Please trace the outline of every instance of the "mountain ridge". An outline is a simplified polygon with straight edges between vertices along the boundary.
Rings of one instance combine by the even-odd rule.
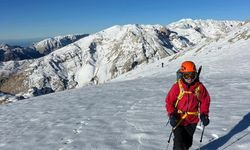
[[[81,35],[73,35],[59,36],[52,38],[47,38],[41,41],[34,43],[31,45],[27,47],[17,46],[13,46],[8,44],[2,43],[0,45],[0,61],[9,61],[13,60],[16,61],[28,59],[34,59],[42,57],[52,52],[53,51],[72,43],[84,37],[88,36],[88,34],[83,34]]]
[[[6,78],[2,78],[0,88],[1,91],[17,94],[26,95],[26,97],[35,93],[46,94],[46,91],[58,91],[80,87],[91,84],[98,84],[107,82],[127,72],[132,70],[138,66],[145,65],[177,53],[195,46],[199,46],[201,44],[196,44],[190,41],[194,37],[190,37],[194,31],[198,33],[192,26],[192,32],[186,32],[186,36],[181,30],[179,33],[175,30],[159,25],[147,25],[129,24],[124,26],[117,25],[88,36],[50,53],[44,57],[35,60],[15,62],[8,62],[1,64],[1,74],[5,74]],[[201,36],[200,34],[197,41],[202,41],[207,43],[206,39],[212,41],[222,37],[203,37],[203,40],[200,40]],[[14,83],[23,89],[18,89],[14,86],[10,86]],[[234,22],[234,27],[238,26],[239,22]],[[228,25],[224,23],[222,28]],[[227,33],[221,32],[226,35]]]

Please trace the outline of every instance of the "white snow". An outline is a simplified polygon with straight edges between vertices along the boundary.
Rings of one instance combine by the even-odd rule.
[[[90,64],[87,64],[80,69],[79,70],[76,75],[76,80],[80,82],[78,82],[79,86],[83,87],[82,86],[87,84],[91,80],[94,73],[95,68],[94,67],[94,66]]]
[[[215,149],[238,150],[248,150],[250,145],[250,113],[249,109],[250,85],[250,63],[249,59],[250,55],[250,39],[242,37],[242,33],[249,37],[249,30],[250,24],[247,24],[240,29],[234,31],[227,36],[217,41],[213,41],[209,44],[186,51],[177,54],[155,62],[149,65],[142,65],[134,70],[123,75],[109,83],[97,86],[88,86],[33,98],[0,106],[0,149],[7,150],[33,149],[40,150],[48,149],[69,150],[135,150],[153,150],[166,149],[168,137],[171,129],[170,126],[165,126],[168,120],[165,109],[165,97],[168,91],[176,79],[175,73],[180,64],[183,60],[193,60],[198,66],[202,64],[203,68],[201,75],[201,80],[205,85],[210,93],[211,98],[210,117],[211,122],[205,129],[203,143],[199,143],[202,129],[199,123],[194,136],[194,142],[191,150],[198,149],[198,148],[211,150]],[[164,68],[161,68],[161,62],[164,62]],[[172,140],[168,149],[172,148]]]
[[[209,41],[209,37],[210,38],[214,39],[219,38],[236,27],[241,23],[243,22],[239,21],[226,21],[228,20],[222,21],[218,21],[209,19],[207,20],[200,20],[184,19],[179,20],[181,21],[174,22],[166,26],[180,35],[185,37],[189,39],[192,42],[196,44],[200,43],[205,41],[205,42]]]

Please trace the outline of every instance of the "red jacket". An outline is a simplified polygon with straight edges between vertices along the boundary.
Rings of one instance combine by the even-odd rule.
[[[166,109],[169,116],[170,116],[177,112],[177,110],[181,110],[183,112],[195,112],[199,111],[201,115],[203,113],[207,115],[208,115],[209,111],[210,102],[210,98],[209,94],[204,85],[200,82],[196,82],[189,87],[181,80],[181,83],[184,89],[184,91],[189,91],[193,92],[189,94],[184,94],[184,96],[180,99],[176,108],[175,107],[176,102],[180,91],[179,86],[177,81],[172,87],[167,95],[166,100]],[[189,115],[182,121],[181,125],[183,125],[185,126],[191,123],[198,123],[199,121],[199,119],[197,115]],[[199,100],[198,101],[198,99],[195,93],[195,89],[199,86],[200,86],[200,89]],[[184,114],[178,114],[178,117],[181,118],[181,116]],[[200,100],[200,109],[199,106],[199,101]]]

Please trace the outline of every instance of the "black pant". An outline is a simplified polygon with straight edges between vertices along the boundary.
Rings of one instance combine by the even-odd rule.
[[[193,135],[195,131],[197,124],[191,124],[187,126],[179,126],[175,129],[174,134],[174,143],[173,150],[188,150],[192,145],[193,139]]]

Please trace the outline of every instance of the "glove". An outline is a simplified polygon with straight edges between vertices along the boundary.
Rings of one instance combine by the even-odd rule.
[[[206,126],[208,125],[210,121],[208,117],[208,115],[202,114],[200,115],[200,119],[203,125]]]
[[[170,119],[170,124],[173,128],[174,127],[177,125],[178,121],[177,117],[174,113],[174,115],[171,115],[169,119]]]

